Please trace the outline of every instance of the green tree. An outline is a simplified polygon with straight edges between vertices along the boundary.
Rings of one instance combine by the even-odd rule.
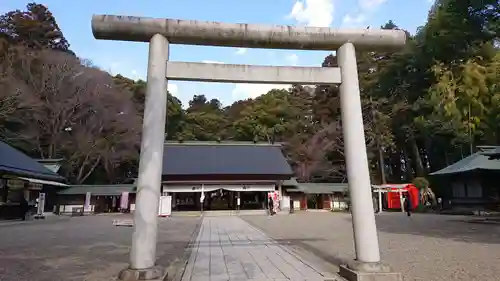
[[[226,138],[226,132],[227,122],[220,101],[213,99],[208,101],[204,95],[195,95],[189,103],[189,106],[186,110],[180,122],[179,129],[174,138],[175,139],[186,141],[190,140],[205,141],[218,141]]]
[[[169,93],[167,91],[167,120],[165,130],[166,135],[166,139],[174,139],[180,130],[181,123],[184,117],[184,111],[182,110],[182,106],[181,101]],[[142,80],[135,81],[131,79],[122,76],[118,74],[114,78],[114,83],[119,87],[127,91],[132,93],[133,97],[133,101],[136,108],[139,113],[143,115],[144,109],[145,98],[146,88],[146,82]]]
[[[30,48],[47,48],[64,51],[69,51],[69,44],[56,22],[55,18],[45,5],[30,3],[26,7],[26,11],[17,10],[6,13],[0,17],[0,30],[3,38],[13,45],[23,45]]]

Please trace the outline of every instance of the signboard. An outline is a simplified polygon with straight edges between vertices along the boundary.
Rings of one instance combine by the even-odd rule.
[[[18,179],[8,179],[7,182],[7,186],[11,191],[16,190],[20,190],[24,189],[25,185],[25,181]]]
[[[43,185],[38,183],[34,183],[30,182],[28,186],[28,189],[31,190],[42,190],[43,186]]]
[[[220,185],[219,187],[222,189],[230,191],[241,192],[273,192],[275,191],[275,187],[276,186],[267,184],[262,184],[260,185]]]
[[[171,208],[172,196],[161,196],[160,198],[158,215],[161,216],[170,216],[171,214]]]
[[[164,185],[163,188],[163,192],[179,193],[183,193],[204,192],[211,192],[217,190],[221,188],[219,185],[203,185],[203,190],[201,185],[197,186],[185,185]]]

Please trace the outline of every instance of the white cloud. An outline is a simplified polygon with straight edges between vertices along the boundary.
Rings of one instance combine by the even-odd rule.
[[[179,94],[179,92],[178,85],[174,83],[170,83],[169,81],[167,88],[169,93],[173,95],[174,96],[178,96]]]
[[[295,3],[289,16],[301,24],[304,24],[308,26],[322,27],[326,27],[330,26],[333,20],[334,8],[333,0],[297,0]]]
[[[238,48],[235,53],[237,55],[244,55],[247,51],[247,49],[245,48]]]
[[[131,76],[127,78],[129,78],[135,80],[135,81],[140,79],[143,80],[145,79],[143,75],[141,75],[138,71],[134,70],[131,71]]]
[[[168,84],[167,88],[169,93],[178,99],[181,103],[183,108],[187,108],[189,106],[189,102],[193,96],[193,92],[184,91],[180,89],[179,84],[170,82],[168,82]]]
[[[287,89],[291,87],[291,85],[277,84],[236,84],[232,92],[232,95],[235,100],[241,100],[251,98],[255,98],[268,92],[273,89]]]
[[[140,71],[136,69],[133,68],[135,65],[128,63],[116,62],[112,62],[108,68],[104,68],[104,70],[114,76],[119,74],[135,81],[141,79],[141,80],[145,80],[146,79],[146,75]]]
[[[201,62],[205,63],[216,64],[224,64],[224,62],[209,60],[204,60]]]
[[[348,14],[344,16],[342,23],[343,26],[352,27],[359,27],[360,25],[365,23],[366,18],[364,14],[359,14],[356,16],[352,16]]]
[[[105,70],[108,72],[112,75],[115,75],[120,74],[121,63],[117,62],[112,62],[108,68]]]
[[[358,2],[361,9],[366,10],[372,10],[377,8],[381,5],[385,3],[388,0],[359,0]]]
[[[296,66],[298,64],[299,58],[297,54],[291,54],[287,56],[286,59],[292,66]]]
[[[356,15],[348,14],[344,16],[342,23],[343,26],[348,27],[361,27],[362,25],[366,25],[366,21],[370,14],[374,12],[382,5],[388,1],[386,0],[358,0],[358,11],[356,11]]]

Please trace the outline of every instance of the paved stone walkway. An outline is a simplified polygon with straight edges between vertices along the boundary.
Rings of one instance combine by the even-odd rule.
[[[258,281],[273,280],[326,280],[325,274],[290,251],[281,246],[275,241],[237,216],[228,216],[224,217],[205,217],[182,279],[182,281],[192,281],[253,280]]]

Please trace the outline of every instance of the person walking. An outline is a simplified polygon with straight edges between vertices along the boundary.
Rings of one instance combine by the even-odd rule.
[[[27,200],[26,200],[24,196],[22,196],[20,204],[20,217],[22,221],[26,220],[26,216],[29,210],[29,204]]]
[[[410,217],[411,216],[412,208],[411,196],[409,192],[406,192],[403,197],[404,199],[404,207],[408,217]]]
[[[268,198],[268,203],[269,213],[271,216],[274,215],[274,205],[273,198],[271,197]]]

